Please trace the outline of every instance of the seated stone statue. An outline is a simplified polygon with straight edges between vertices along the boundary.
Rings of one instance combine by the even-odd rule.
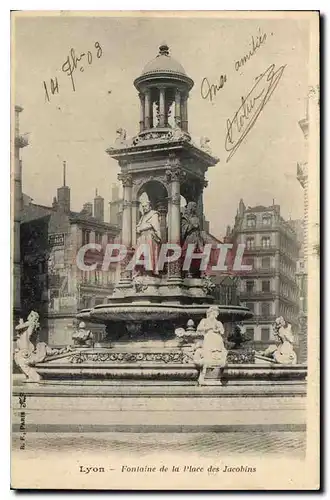
[[[217,318],[219,314],[219,310],[217,306],[211,306],[206,313],[206,318],[202,319],[197,327],[197,333],[203,334],[204,338],[199,344],[195,352],[194,359],[195,363],[198,364],[202,367],[199,378],[199,383],[200,385],[204,383],[207,367],[213,367],[224,368],[227,360],[227,351],[224,345],[222,336],[224,335],[224,329],[223,325]]]
[[[147,245],[149,252],[148,256],[152,262],[147,263],[143,269],[135,270],[141,274],[146,274],[150,273],[156,275],[160,274],[157,267],[161,238],[159,215],[157,211],[151,209],[150,201],[144,200],[141,204],[142,214],[136,229],[137,237],[137,241],[136,245],[137,249],[143,245]]]
[[[186,138],[186,137],[180,126],[179,127],[178,123],[175,123],[175,125],[173,129],[172,130],[171,139],[172,141],[176,141],[181,140]]]
[[[281,364],[287,364],[291,365],[297,363],[297,356],[293,349],[294,339],[291,324],[285,321],[283,316],[276,318],[275,322],[273,326],[274,334],[278,341],[278,344],[269,346],[266,350],[258,353],[260,356],[271,359],[274,362]]]
[[[37,363],[45,362],[51,359],[55,356],[61,355],[71,350],[71,346],[66,346],[62,348],[52,348],[44,342],[36,342],[36,333],[40,325],[39,322],[39,315],[36,311],[31,311],[28,316],[26,322],[21,318],[18,325],[15,328],[18,336],[14,353],[14,359],[17,364],[25,375],[28,381],[34,382],[38,382],[41,378],[35,367]]]
[[[122,128],[118,128],[116,131],[116,134],[115,145],[118,145],[125,144],[126,140],[126,134],[127,136],[126,130]]]
[[[200,145],[201,149],[202,149],[208,153],[211,154],[210,141],[211,140],[207,137],[201,137],[200,141]]]
[[[197,202],[189,202],[182,213],[181,220],[181,236],[182,256],[183,262],[185,257],[188,246],[190,244],[194,245],[194,252],[198,252],[202,253],[204,249],[205,241],[201,228],[200,219],[197,212]],[[192,261],[188,274],[189,277],[200,277],[201,274],[199,270],[200,260]]]
[[[93,341],[93,333],[89,330],[86,329],[86,326],[84,322],[80,322],[78,329],[72,336],[73,342],[74,340],[74,345],[82,347],[88,347],[92,345]]]
[[[32,310],[28,315],[26,323],[22,318],[19,322],[15,329],[18,334],[14,355],[14,359],[16,363],[29,380],[34,381],[39,381],[40,377],[33,368],[34,364],[44,360],[46,356],[47,347],[45,343],[41,342],[37,343],[36,345],[31,341],[39,327],[39,314]]]

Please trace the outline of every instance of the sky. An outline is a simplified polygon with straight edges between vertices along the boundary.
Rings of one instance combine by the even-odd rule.
[[[129,137],[136,135],[139,127],[139,101],[133,80],[140,75],[145,64],[157,55],[159,45],[166,40],[172,56],[180,62],[195,83],[188,101],[189,132],[198,145],[201,135],[209,138],[213,154],[219,158],[219,163],[207,172],[208,185],[204,193],[205,217],[210,220],[211,232],[217,237],[223,236],[227,225],[233,223],[240,197],[249,206],[279,204],[284,218],[300,218],[303,214],[303,191],[296,177],[297,162],[306,160],[306,144],[298,121],[305,117],[308,88],[309,23],[306,18],[294,19],[287,13],[285,19],[213,17],[209,14],[200,19],[196,11],[193,17],[153,17],[149,15],[114,17],[104,15],[74,16],[69,14],[42,16],[17,16],[14,22],[13,73],[13,101],[25,109],[20,116],[20,132],[29,134],[29,146],[22,151],[23,169],[23,191],[37,203],[49,205],[62,181],[62,161],[67,162],[67,184],[71,189],[71,209],[79,211],[84,203],[93,199],[96,187],[106,201],[106,221],[110,217],[107,205],[111,198],[111,184],[117,182],[118,166],[104,151],[114,143],[117,127],[125,128]],[[256,79],[273,63],[276,68],[285,65],[282,78],[250,131],[235,154],[228,162],[225,147],[226,125],[241,105],[241,98],[249,93]],[[90,63],[85,63],[74,72],[75,92],[70,77],[61,69],[73,47],[76,54],[91,52]],[[216,85],[223,74],[227,80],[211,102],[200,95],[203,78]],[[252,49],[252,36],[256,40],[260,35],[265,40],[246,63],[236,71],[234,64]],[[57,78],[59,92],[51,93],[51,78]],[[50,100],[46,99],[45,83]],[[96,42],[102,51],[97,53]]]

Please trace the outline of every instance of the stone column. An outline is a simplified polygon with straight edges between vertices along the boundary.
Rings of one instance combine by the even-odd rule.
[[[162,242],[167,242],[166,218],[167,216],[167,208],[166,203],[162,202],[158,205],[157,209],[160,219],[160,224],[161,238]]]
[[[136,244],[137,237],[136,236],[136,228],[138,221],[138,210],[139,202],[135,200],[136,201],[132,201],[132,246],[134,247]]]
[[[188,129],[188,108],[187,104],[188,98],[188,94],[185,94],[183,98],[182,104],[181,107],[181,113],[182,127],[181,125],[182,130],[186,131],[187,133]]]
[[[171,170],[172,179],[171,184],[170,212],[170,227],[169,242],[172,243],[180,244],[180,216],[181,218],[180,209],[180,174],[178,170]]]
[[[122,224],[122,243],[126,245],[127,247],[131,247],[132,241],[132,175],[125,173],[119,173],[118,176],[118,180],[122,181],[123,187],[123,201]]]
[[[207,181],[204,181],[203,184],[201,184],[197,199],[197,210],[200,222],[201,228],[203,231],[204,227],[204,213],[203,194],[203,190],[207,185]]]
[[[160,127],[164,127],[165,125],[165,89],[166,88],[162,87],[159,90],[159,125]]]
[[[144,120],[144,127],[145,129],[149,129],[151,126],[151,118],[150,113],[151,103],[151,99],[150,90],[147,90],[145,94],[145,99],[144,103],[145,107]]]
[[[131,256],[132,238],[132,176],[127,173],[119,173],[118,176],[118,180],[122,181],[123,187],[123,201],[122,224],[122,230],[121,243],[126,246],[127,250],[127,255],[126,259],[123,259],[121,269],[121,277],[120,282],[121,286],[129,285],[131,278],[131,272],[125,270]]]
[[[179,126],[181,127],[182,123],[181,116],[181,95],[179,90],[176,90],[175,93],[175,123]]]
[[[139,94],[140,102],[140,123],[139,121],[140,127],[140,131],[141,133],[144,129],[145,123],[145,95],[142,93]]]
[[[166,172],[166,176],[170,186],[169,192],[170,192],[168,211],[169,213],[169,229],[168,242],[180,245],[181,241],[181,222],[180,199],[180,184],[184,174],[180,166],[180,163],[178,159],[172,159]],[[181,284],[181,264],[179,260],[169,264],[168,273],[169,282],[170,281],[177,284]]]

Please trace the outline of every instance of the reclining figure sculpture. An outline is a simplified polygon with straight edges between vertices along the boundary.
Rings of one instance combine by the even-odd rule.
[[[291,324],[286,321],[281,315],[280,317],[276,318],[275,322],[273,326],[274,334],[278,342],[277,344],[270,345],[265,351],[257,352],[256,354],[256,358],[263,359],[263,358],[276,363],[290,365],[297,364],[297,356],[293,348],[294,340]]]

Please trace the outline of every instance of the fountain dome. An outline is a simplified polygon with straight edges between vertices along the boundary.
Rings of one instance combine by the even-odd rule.
[[[156,73],[174,73],[182,75],[187,75],[183,67],[179,62],[169,55],[169,48],[166,44],[162,44],[159,48],[159,54],[153,59],[147,63],[142,72],[142,75],[146,75]]]
[[[134,84],[139,92],[144,92],[146,88],[159,84],[160,79],[170,85],[179,86],[182,91],[189,92],[194,84],[193,80],[187,75],[185,70],[181,64],[170,55],[170,50],[167,44],[164,43],[160,45],[158,55],[144,66],[142,73],[135,79]]]

